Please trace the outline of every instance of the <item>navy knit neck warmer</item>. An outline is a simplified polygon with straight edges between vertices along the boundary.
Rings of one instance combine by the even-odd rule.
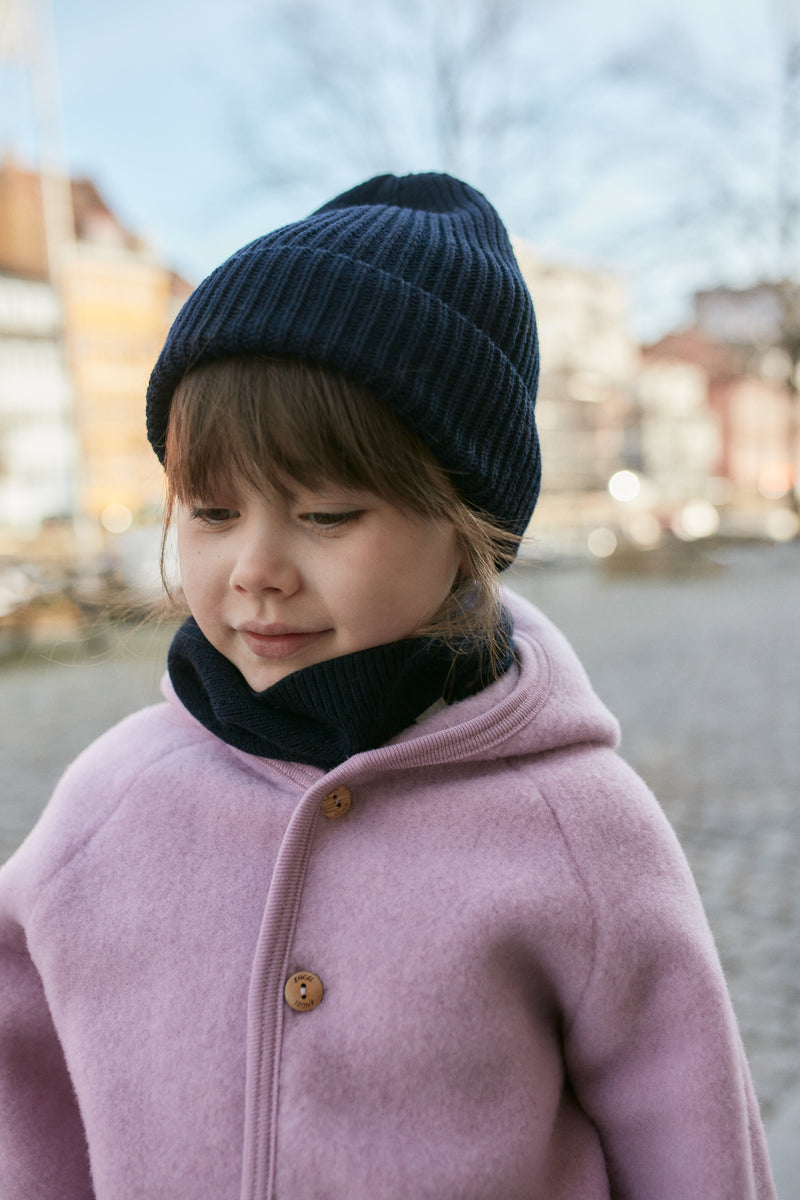
[[[298,670],[261,693],[251,689],[239,671],[207,641],[192,617],[180,627],[171,645],[168,658],[169,675],[178,698],[195,718],[224,742],[253,755],[308,764],[329,770],[359,752],[378,747],[412,724],[417,717],[443,696],[450,703],[480,691],[490,682],[478,652],[455,654],[442,644],[425,638],[408,639],[338,657]],[[510,636],[509,649],[500,671],[506,671],[514,660]]]

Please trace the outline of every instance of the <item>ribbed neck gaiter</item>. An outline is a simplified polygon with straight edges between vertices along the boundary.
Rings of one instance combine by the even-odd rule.
[[[262,692],[252,690],[236,667],[209,643],[192,617],[176,633],[168,655],[168,670],[176,694],[191,714],[221,740],[251,754],[331,769],[358,752],[378,747],[412,724],[417,717],[442,697],[449,703],[480,691],[490,681],[478,650],[455,652],[439,642],[424,638],[407,639],[333,658],[294,672]],[[501,673],[514,661],[509,637],[509,649]]]

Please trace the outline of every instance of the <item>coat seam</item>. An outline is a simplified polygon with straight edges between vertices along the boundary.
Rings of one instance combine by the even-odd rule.
[[[41,904],[46,900],[45,890],[48,892],[58,876],[64,871],[82,854],[88,849],[114,816],[132,791],[152,770],[161,766],[169,759],[184,752],[187,747],[183,745],[176,748],[170,748],[155,760],[149,762],[146,769],[128,783],[120,793],[116,800],[99,822],[62,860],[55,864],[48,874],[38,884],[39,894],[30,911],[26,924],[33,922]]]
[[[555,805],[546,791],[539,787],[539,793],[551,814],[574,872],[585,898],[591,920],[591,957],[586,974],[586,978],[573,1011],[564,1028],[564,1036],[568,1037],[576,1022],[591,984],[598,960],[599,926],[599,919],[591,891],[586,881],[577,856],[574,852]]]

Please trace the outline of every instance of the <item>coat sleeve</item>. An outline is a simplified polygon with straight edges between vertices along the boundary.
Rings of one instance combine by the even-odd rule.
[[[762,1125],[746,1059],[713,939],[689,867],[673,832],[647,788],[622,761],[609,753],[606,767],[580,802],[559,810],[558,817],[574,863],[588,895],[594,918],[594,958],[580,1002],[567,1019],[564,1046],[568,1072],[579,1101],[600,1131],[614,1200],[668,1200],[692,1196],[712,1200],[774,1200],[775,1195]]]
[[[67,769],[33,830],[15,854],[0,869],[0,1200],[90,1200],[94,1195],[84,1121],[70,1074],[71,1045],[67,998],[73,1000],[82,986],[80,962],[65,943],[70,923],[45,929],[40,920],[45,898],[67,865],[115,813],[131,784],[141,776],[143,747],[156,759],[174,752],[174,726],[164,718],[164,705],[131,715],[87,748]],[[52,968],[54,953],[70,968],[66,974]],[[91,907],[85,908],[85,920],[92,921]]]
[[[91,1200],[93,1193],[84,1129],[59,1038],[54,1027],[40,976],[27,950],[24,928],[13,911],[13,859],[0,874],[0,1195],[5,1200]]]

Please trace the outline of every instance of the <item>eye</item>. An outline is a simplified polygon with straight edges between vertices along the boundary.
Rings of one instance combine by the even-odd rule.
[[[238,515],[237,511],[229,508],[205,507],[193,507],[191,510],[191,518],[209,526],[216,526],[221,525],[236,518]]]
[[[301,521],[311,528],[320,531],[335,530],[353,522],[357,520],[362,513],[358,510],[342,512],[310,512],[301,514]]]

